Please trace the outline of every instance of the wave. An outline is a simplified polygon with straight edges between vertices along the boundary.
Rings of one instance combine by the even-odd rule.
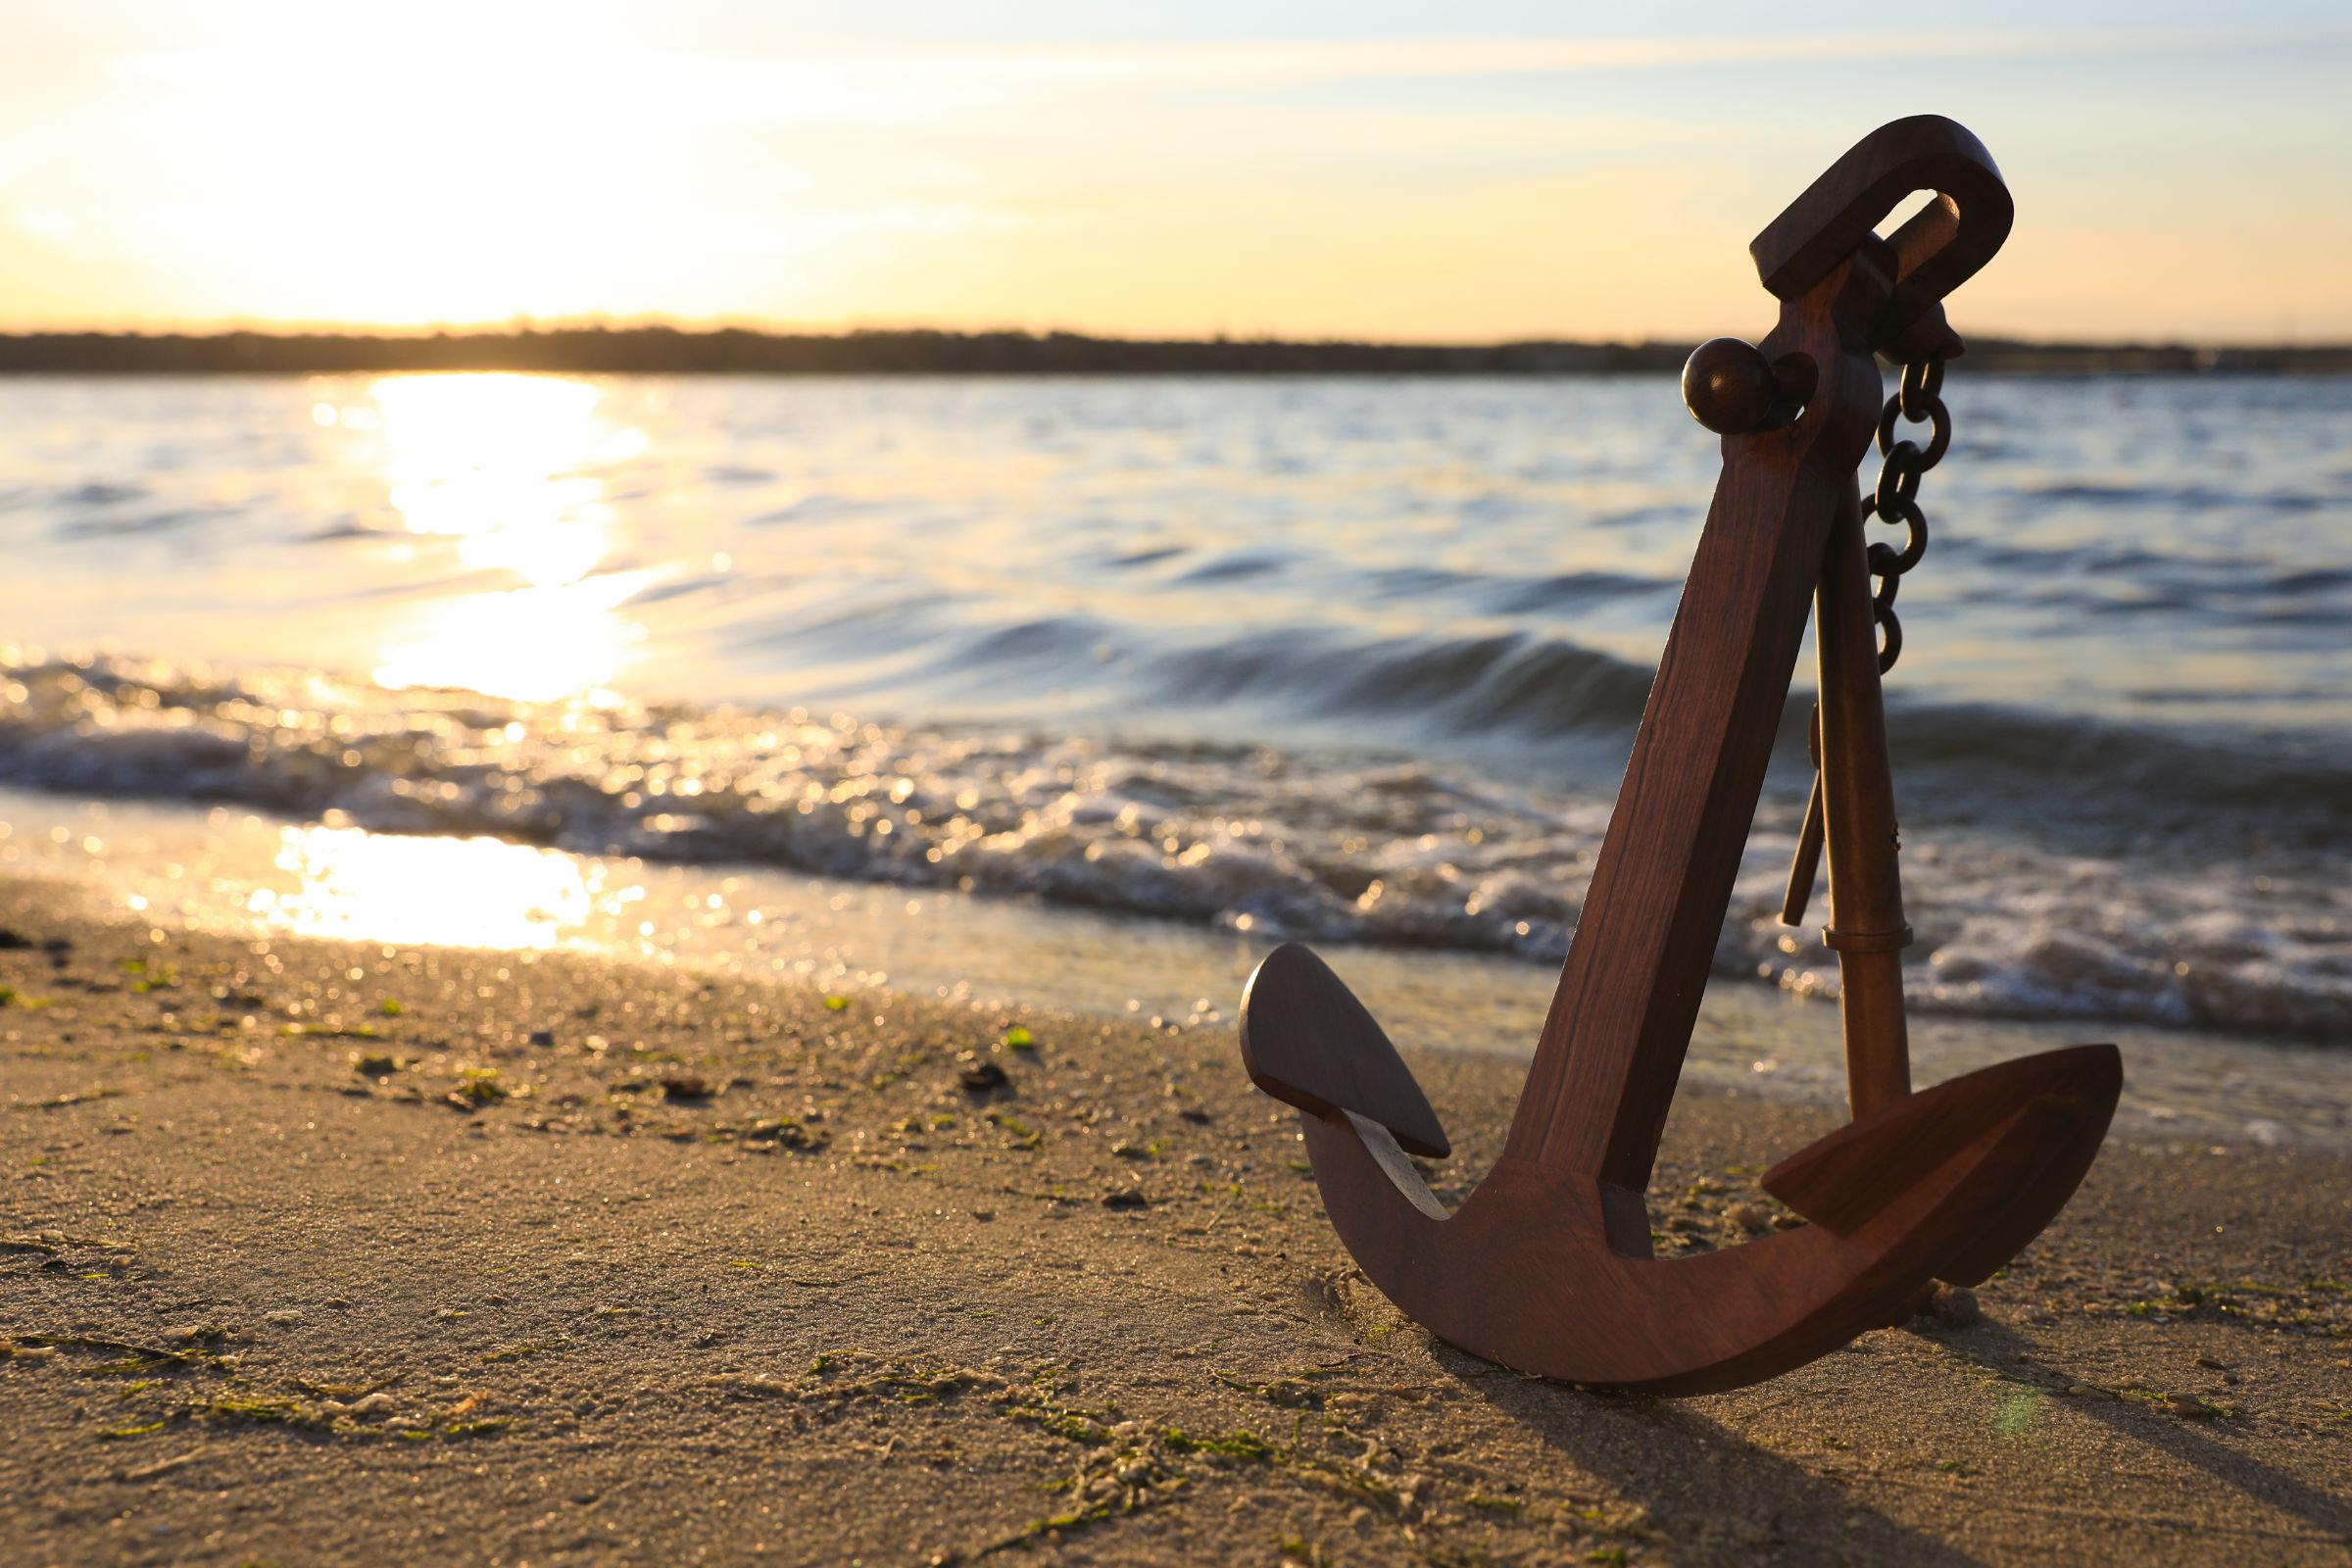
[[[2153,508],[2172,508],[2187,511],[2237,510],[2301,514],[2321,512],[2340,504],[2330,496],[2287,490],[2225,490],[2202,484],[2179,484],[2156,482],[2104,482],[2073,479],[2016,485],[2012,493],[2029,504],[2073,504],[2142,511]]]
[[[2251,838],[2320,847],[2340,845],[2352,827],[2352,758],[2338,738],[2322,732],[2152,725],[1991,704],[1937,702],[1889,693],[1891,747],[1906,793],[1942,815],[1984,819],[2017,811],[2102,841],[2160,836],[2229,846]],[[1585,741],[1610,771],[1586,782],[1610,785],[1647,700],[1653,669],[1571,642],[1514,630],[1480,636],[1351,637],[1321,630],[1292,629],[1244,635],[1151,656],[1143,669],[1157,698],[1174,706],[1245,699],[1300,716],[1387,715],[1401,734],[1542,743]],[[1800,690],[1785,701],[1779,719],[1779,760],[1786,768],[1801,768],[1812,699]],[[1117,628],[1051,623],[1054,645],[1066,650],[1108,643]],[[1027,650],[1032,641],[999,632],[957,654],[981,662],[1004,644]]]
[[[1008,730],[888,725],[833,713],[610,701],[532,705],[454,691],[393,690],[306,671],[215,668],[120,658],[0,661],[0,780],[83,794],[223,802],[391,832],[494,836],[586,853],[767,865],[844,877],[1018,895],[1285,936],[1492,951],[1555,961],[1565,953],[1610,805],[1606,792],[1525,787],[1455,766],[1215,744],[1096,740]],[[2352,902],[2340,858],[2267,844],[2199,858],[2026,845],[1957,819],[1906,841],[1915,997],[1931,1011],[2115,1019],[2336,1040],[2352,1034]],[[1647,674],[1602,656],[1509,636],[1335,652],[1317,689],[1390,702],[1415,692],[1508,708],[1564,682],[1584,689],[1568,707],[1619,720],[1637,711]],[[1905,717],[1908,744],[2046,804],[2137,776],[2150,789],[2191,767],[2192,754],[2090,731],[2063,746],[2055,722],[1959,708]],[[1832,955],[1775,919],[1795,811],[1778,797],[1763,806],[1717,955],[1717,971],[1810,993],[1836,990]],[[2260,769],[2188,782],[2259,805],[2328,789],[2341,813],[2347,778],[2326,759],[2284,757]],[[1297,665],[1296,647],[1272,636],[1229,663]]]

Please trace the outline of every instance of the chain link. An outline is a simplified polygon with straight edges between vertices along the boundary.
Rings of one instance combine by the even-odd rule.
[[[1869,543],[1866,556],[1869,572],[1877,581],[1872,594],[1872,612],[1880,633],[1878,663],[1882,676],[1895,665],[1902,652],[1904,634],[1894,609],[1901,577],[1920,563],[1928,545],[1927,521],[1918,501],[1923,475],[1939,463],[1950,446],[1951,416],[1939,396],[1945,368],[1941,355],[1905,365],[1897,391],[1885,405],[1876,435],[1883,466],[1874,491],[1863,500],[1863,514],[1906,528],[1901,550],[1884,542]],[[1816,703],[1810,736],[1815,777],[1784,900],[1782,923],[1800,925],[1817,877],[1825,834],[1826,811],[1821,767],[1821,712]],[[1908,438],[1896,439],[1897,420],[1931,426],[1926,448]]]
[[[1917,502],[1924,473],[1939,463],[1950,446],[1951,416],[1939,396],[1945,368],[1941,355],[1905,365],[1897,391],[1886,402],[1878,425],[1877,443],[1883,462],[1877,485],[1863,504],[1864,514],[1905,527],[1902,549],[1875,541],[1866,552],[1870,572],[1878,581],[1872,595],[1873,616],[1881,631],[1879,665],[1882,675],[1893,667],[1902,653],[1902,629],[1894,609],[1900,578],[1922,561],[1928,545],[1927,517]],[[1932,426],[1926,447],[1907,437],[1896,439],[1897,419]]]

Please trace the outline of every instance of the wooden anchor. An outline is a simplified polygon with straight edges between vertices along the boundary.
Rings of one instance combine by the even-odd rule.
[[[1311,951],[1287,944],[1262,960],[1244,993],[1240,1046],[1253,1083],[1300,1110],[1304,1141],[1330,1220],[1367,1277],[1406,1313],[1457,1347],[1523,1371],[1587,1385],[1686,1395],[1769,1379],[1908,1314],[1937,1280],[1971,1286],[1992,1275],[2056,1216],[2093,1161],[2121,1092],[2121,1057],[2110,1044],[2040,1053],[1911,1092],[1902,991],[1903,923],[1880,676],[1857,471],[1882,407],[1877,352],[1904,361],[1959,352],[1940,302],[1996,253],[2013,220],[2011,199],[1986,150],[1957,122],[1927,115],[1886,124],[1848,150],[1750,246],[1781,318],[1760,348],[1719,339],[1693,354],[1684,392],[1699,421],[1723,433],[1723,467],[1572,943],[1500,1159],[1450,1213],[1406,1155],[1445,1158],[1449,1141],[1421,1089],[1374,1019]],[[1770,1168],[1761,1185],[1810,1223],[1695,1256],[1654,1256],[1644,1196],[1810,610],[1817,619],[1821,789],[1852,1121]],[[1916,190],[1936,198],[1886,239],[1873,229]]]

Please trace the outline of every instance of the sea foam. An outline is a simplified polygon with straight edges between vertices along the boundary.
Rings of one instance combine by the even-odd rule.
[[[494,836],[589,854],[788,868],[838,877],[1025,897],[1287,937],[1506,953],[1554,962],[1565,953],[1611,806],[1607,797],[1533,787],[1432,761],[1249,746],[1088,738],[1016,728],[894,725],[834,713],[599,700],[533,705],[458,691],[396,689],[301,670],[221,668],[111,657],[0,662],[0,780],[73,794],[222,802],[394,833]],[[1963,821],[1907,830],[1904,865],[1909,915],[1920,936],[1907,967],[1918,1006],[1950,1013],[2126,1020],[2339,1042],[2352,1033],[2352,896],[2325,859],[2289,853],[2185,857],[2080,853]],[[1718,974],[1834,995],[1837,966],[1814,930],[1790,931],[1776,920],[1794,823],[1788,806],[1769,796],[1755,826],[1715,959]]]

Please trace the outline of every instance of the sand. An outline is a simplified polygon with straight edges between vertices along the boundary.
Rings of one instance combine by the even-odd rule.
[[[2352,1159],[2285,1148],[2111,1145],[2071,1209],[2025,1257],[1967,1300],[1753,1389],[1684,1401],[1611,1396],[1527,1379],[1433,1342],[1353,1274],[1300,1167],[1293,1115],[1246,1086],[1229,1033],[744,982],[575,958],[200,937],[60,916],[40,883],[0,886],[0,1557],[12,1563],[416,1561],[1151,1562],[2345,1562],[2352,1536]],[[1693,1091],[1679,1100],[1651,1198],[1665,1251],[1736,1242],[1762,1164],[1835,1124],[1830,1109]],[[1458,1196],[1494,1156],[1520,1069],[1466,1055],[1417,1062],[1460,1148],[1435,1179]]]

